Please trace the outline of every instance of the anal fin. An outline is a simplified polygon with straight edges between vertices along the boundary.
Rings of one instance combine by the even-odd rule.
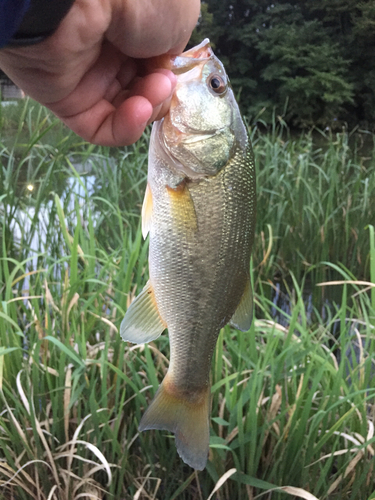
[[[239,304],[235,312],[230,321],[230,324],[236,328],[242,331],[248,331],[251,326],[253,314],[253,297],[251,283],[249,277],[247,283]]]
[[[166,327],[166,326],[159,313],[156,303],[153,289],[150,282],[148,281],[141,293],[136,298],[129,307],[121,324],[120,329],[120,334],[123,340],[138,344],[149,342],[159,337]]]

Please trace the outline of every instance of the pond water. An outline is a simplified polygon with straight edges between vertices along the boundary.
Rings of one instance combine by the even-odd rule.
[[[17,210],[10,223],[10,229],[12,232],[15,242],[20,242],[26,239],[30,257],[25,266],[25,272],[29,273],[38,268],[38,256],[41,254],[49,254],[56,243],[48,228],[50,225],[51,210],[54,202],[51,198],[36,210],[33,206]],[[66,187],[60,197],[61,203],[70,214],[70,222],[74,227],[77,223],[77,217],[75,213],[75,201],[77,198],[82,206],[86,197],[86,191],[89,197],[93,193],[96,180],[95,176],[90,174],[82,177],[80,183],[76,177],[68,177],[66,180]],[[23,289],[28,291],[29,285],[29,279],[27,275],[23,283]],[[58,219],[55,218],[56,235],[61,230]],[[87,167],[77,165],[77,170],[82,172],[87,171]],[[93,211],[92,217],[94,228],[98,215]],[[60,279],[58,268],[56,266],[54,277]],[[32,192],[34,188],[33,184],[29,184],[25,187]],[[39,227],[37,231],[31,229],[36,226]],[[6,207],[9,215],[10,207]],[[27,240],[27,235],[31,236]]]

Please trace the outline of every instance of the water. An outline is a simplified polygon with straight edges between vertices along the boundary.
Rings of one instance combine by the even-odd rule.
[[[61,239],[61,229],[59,220],[57,216],[54,217],[53,223],[56,228],[55,235],[50,232],[52,206],[55,202],[51,198],[36,210],[33,206],[17,209],[10,223],[10,229],[13,235],[16,245],[21,242],[28,247],[29,257],[25,265],[25,272],[26,276],[23,282],[23,292],[28,291],[30,282],[28,274],[38,268],[38,257],[42,254],[51,255]],[[68,177],[66,180],[66,186],[60,198],[61,204],[69,215],[69,223],[73,226],[77,226],[77,217],[76,213],[75,200],[78,198],[81,214],[86,207],[86,191],[89,199],[94,192],[94,188],[96,180],[95,175],[86,175],[81,178],[81,182],[75,177]],[[54,278],[60,280],[62,269],[56,266],[54,270]],[[83,172],[87,170],[87,165],[75,165],[77,171]],[[98,214],[92,211],[92,219],[94,227],[98,218]],[[29,189],[31,194],[34,188],[33,184],[28,184]],[[7,206],[7,212],[9,216],[11,207]],[[34,230],[36,226],[39,230]]]
[[[18,103],[19,102],[14,100],[10,100],[8,101],[1,101],[1,106],[5,108],[5,107],[17,105]]]

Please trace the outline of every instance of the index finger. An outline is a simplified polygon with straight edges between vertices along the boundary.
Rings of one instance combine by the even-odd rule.
[[[138,87],[138,95],[133,95],[124,99],[122,103],[116,107],[110,102],[103,98],[89,108],[71,116],[60,116],[63,122],[80,136],[92,143],[108,146],[122,146],[132,144],[140,138],[154,111],[170,97],[172,90],[172,83],[170,78],[162,73],[154,73],[140,80]],[[137,86],[131,93],[137,94]]]

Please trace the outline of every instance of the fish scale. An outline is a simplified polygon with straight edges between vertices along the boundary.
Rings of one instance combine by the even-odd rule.
[[[170,342],[170,362],[167,374],[141,421],[139,430],[162,429],[174,432],[177,451],[185,462],[197,469],[204,469],[207,460],[209,443],[209,407],[210,395],[209,378],[212,356],[220,330],[228,322],[243,330],[249,330],[252,313],[252,301],[249,268],[255,221],[255,170],[250,142],[222,64],[214,55],[206,39],[202,44],[176,58],[174,65],[178,70],[177,84],[169,112],[164,119],[154,124],[150,141],[148,176],[148,184],[142,213],[144,236],[149,232],[149,282],[127,311],[120,330],[123,340],[140,343],[156,339],[167,326]],[[216,79],[214,87],[210,87],[211,79]]]

